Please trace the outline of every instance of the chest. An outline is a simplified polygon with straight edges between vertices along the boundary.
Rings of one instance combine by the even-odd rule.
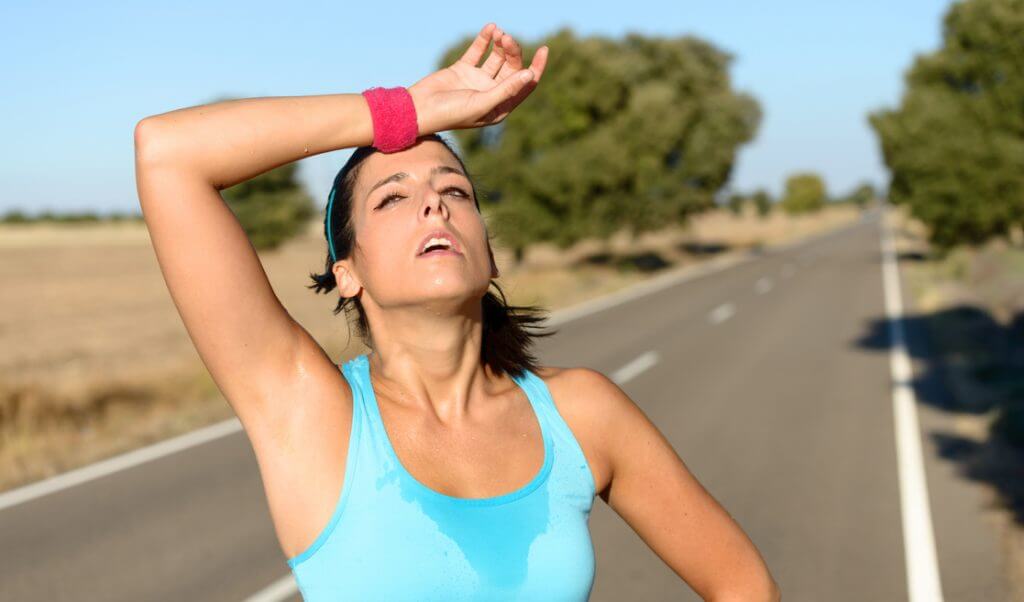
[[[514,404],[508,409],[493,416],[485,415],[459,429],[445,428],[386,399],[376,407],[379,413],[380,441],[394,454],[397,469],[432,494],[460,498],[492,498],[525,488],[540,472],[545,462],[545,445],[539,415],[526,403]],[[317,409],[295,420],[284,437],[253,439],[273,522],[285,557],[292,558],[311,548],[330,523],[345,487],[352,432],[353,408],[338,408],[337,396],[310,404]],[[582,450],[580,468],[589,471],[597,492],[607,485],[607,468],[601,463],[599,450],[586,425],[593,421],[581,417],[579,404],[555,384],[550,392],[564,426],[560,438],[571,437]]]
[[[539,473],[545,462],[545,438],[540,421],[527,402],[516,404],[490,416],[484,415],[457,428],[447,427],[434,420],[424,418],[424,413],[412,412],[388,401],[379,403],[379,419],[375,424],[383,448],[393,456],[402,472],[427,488],[445,495],[461,498],[488,498],[503,495],[521,488],[527,484]]]

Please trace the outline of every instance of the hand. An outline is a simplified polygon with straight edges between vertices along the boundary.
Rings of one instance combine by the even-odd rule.
[[[450,66],[433,73],[413,84],[409,89],[417,114],[420,135],[455,129],[463,129],[492,125],[500,122],[533,91],[539,82],[547,61],[548,47],[543,45],[536,52],[529,68],[522,68],[522,52],[517,42],[493,23],[487,23],[459,60]],[[476,66],[493,38],[494,44],[491,54],[483,65]]]

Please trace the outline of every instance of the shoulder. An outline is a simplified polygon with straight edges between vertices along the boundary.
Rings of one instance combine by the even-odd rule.
[[[617,457],[621,455],[628,434],[644,428],[651,424],[637,404],[610,378],[599,371],[584,367],[550,367],[539,368],[535,373],[545,381],[558,410],[579,441],[592,466],[598,491],[602,491],[610,482]]]
[[[613,380],[598,370],[584,367],[564,367],[546,366],[537,370],[536,374],[544,380],[555,397],[557,389],[561,401],[574,405],[584,405],[591,411],[607,417],[626,411],[635,404]]]

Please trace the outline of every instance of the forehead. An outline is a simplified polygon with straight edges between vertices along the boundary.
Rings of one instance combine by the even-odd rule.
[[[381,183],[399,174],[409,174],[404,177],[397,177],[392,181],[399,181],[410,178],[425,180],[432,176],[432,171],[439,167],[452,168],[462,174],[463,170],[459,162],[443,144],[435,141],[423,141],[407,149],[393,153],[375,153],[365,159],[361,168],[355,188],[357,198],[364,199],[375,190],[379,190]],[[437,175],[449,174],[451,169],[438,171]]]

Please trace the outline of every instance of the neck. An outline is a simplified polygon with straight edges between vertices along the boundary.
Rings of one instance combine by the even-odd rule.
[[[402,405],[430,412],[443,424],[452,425],[462,422],[468,415],[471,399],[484,399],[490,388],[492,377],[480,361],[482,341],[482,305],[477,298],[457,312],[442,312],[427,306],[407,307],[383,310],[376,306],[371,325],[374,351],[368,356],[372,378],[390,397]]]

